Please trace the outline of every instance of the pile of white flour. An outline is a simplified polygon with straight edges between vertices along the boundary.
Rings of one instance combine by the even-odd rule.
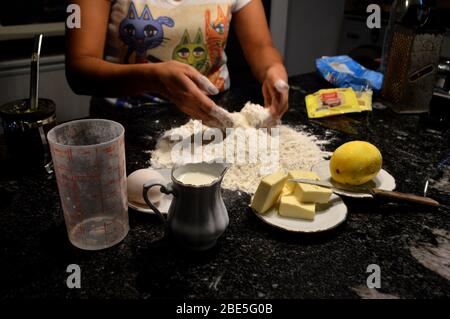
[[[208,131],[208,127],[195,120],[190,120],[187,124],[167,131],[159,138],[155,150],[151,151],[151,168],[170,168],[175,162],[179,164],[188,162],[211,161],[219,158],[216,154],[225,154],[231,151],[231,157],[223,155],[224,162],[230,163],[230,167],[225,176],[222,184],[224,188],[243,191],[252,194],[256,191],[262,177],[270,173],[281,170],[287,171],[297,169],[309,170],[313,166],[329,154],[321,150],[320,146],[327,142],[319,140],[313,136],[284,125],[274,126],[275,132],[268,129],[258,129],[254,127],[255,123],[262,122],[257,117],[266,112],[263,107],[248,102],[240,113],[233,113],[233,118],[238,119],[239,123],[235,121],[235,127],[246,127],[240,129],[227,131],[227,135],[218,141],[211,137],[207,138],[203,134]],[[254,136],[258,136],[258,141],[267,141],[266,153],[257,154],[256,158],[251,155],[256,150],[255,146],[249,148],[250,140]],[[189,145],[189,156],[174,160],[174,149],[180,146],[181,140]],[[276,154],[270,153],[271,145],[276,147]],[[195,139],[202,138],[200,144],[193,143]],[[193,160],[193,153],[201,156]],[[214,142],[207,144],[206,140],[213,140]],[[230,149],[230,142],[235,142]],[[174,140],[174,136],[179,138]]]

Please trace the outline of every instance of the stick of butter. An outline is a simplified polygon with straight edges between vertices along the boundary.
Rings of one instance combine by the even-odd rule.
[[[286,217],[297,218],[310,220],[314,220],[315,216],[315,203],[301,203],[296,197],[291,195],[292,196],[285,196],[281,198],[279,208],[279,215]]]
[[[331,189],[324,188],[319,186],[300,183],[298,182],[293,194],[300,202],[306,203],[304,202],[323,203],[328,203],[332,194]],[[313,172],[305,172],[300,178],[319,180],[319,177]]]
[[[283,172],[278,172],[267,176],[262,179],[252,201],[251,206],[254,210],[261,214],[265,213],[274,205],[278,198],[280,194],[285,183],[286,178],[286,174]]]
[[[319,178],[316,173],[308,171],[296,170],[292,170],[294,171],[289,171],[285,185],[282,192],[284,196],[293,194],[294,191],[297,185],[297,183],[288,181],[291,179],[304,179],[319,180]]]

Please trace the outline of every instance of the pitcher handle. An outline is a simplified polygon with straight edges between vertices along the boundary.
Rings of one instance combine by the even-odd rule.
[[[143,197],[148,206],[156,213],[162,222],[164,226],[167,226],[167,222],[163,215],[149,199],[148,196],[148,191],[152,188],[156,186],[159,186],[161,192],[167,195],[171,194],[175,197],[174,189],[173,191],[172,184],[164,185],[160,182],[148,181],[143,186]]]

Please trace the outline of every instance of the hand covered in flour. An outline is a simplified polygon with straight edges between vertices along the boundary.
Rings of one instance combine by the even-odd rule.
[[[159,82],[157,86],[158,88],[157,92],[165,98],[172,102],[183,112],[195,119],[202,120],[204,124],[213,127],[221,127],[223,124],[217,115],[228,116],[206,95],[214,95],[219,93],[219,90],[203,75],[190,65],[185,64],[175,61],[166,62],[155,64],[157,67],[157,73],[155,79]]]
[[[265,77],[263,81],[262,91],[264,98],[265,103],[265,107],[269,109],[272,115],[277,118],[281,118],[288,110],[289,86],[287,82],[287,73],[284,66],[278,63],[271,66],[266,72]]]

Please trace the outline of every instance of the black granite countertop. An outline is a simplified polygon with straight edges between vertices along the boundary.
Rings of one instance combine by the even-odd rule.
[[[77,298],[353,298],[375,297],[429,298],[450,296],[450,166],[444,166],[440,176],[436,171],[438,164],[450,155],[450,132],[448,125],[436,124],[425,115],[397,115],[388,109],[378,110],[369,113],[312,121],[305,114],[304,95],[327,85],[313,74],[291,78],[290,110],[283,120],[330,142],[325,148],[329,151],[350,140],[366,140],[379,146],[384,158],[384,168],[396,177],[397,190],[422,194],[426,179],[430,178],[429,195],[443,203],[438,209],[400,203],[389,203],[385,201],[345,199],[349,212],[347,221],[335,230],[317,235],[303,235],[287,233],[264,224],[248,209],[249,194],[224,190],[223,194],[230,218],[230,225],[214,249],[205,253],[188,253],[178,250],[161,238],[162,228],[156,217],[129,210],[130,232],[121,243],[107,250],[91,252],[76,249],[68,242],[55,180],[39,172],[21,172],[3,164],[0,170],[0,298],[30,297]],[[127,172],[147,167],[150,159],[146,151],[155,147],[156,139],[164,130],[187,121],[174,107],[166,105],[132,110],[92,109],[93,117],[99,114],[120,121],[126,128]],[[230,91],[218,97],[218,103],[236,111],[248,100],[262,104],[259,85],[254,84],[237,85]],[[81,289],[68,289],[66,285],[66,267],[71,264],[79,264],[82,270]],[[381,267],[381,288],[375,291],[366,288],[367,268],[372,263]]]

